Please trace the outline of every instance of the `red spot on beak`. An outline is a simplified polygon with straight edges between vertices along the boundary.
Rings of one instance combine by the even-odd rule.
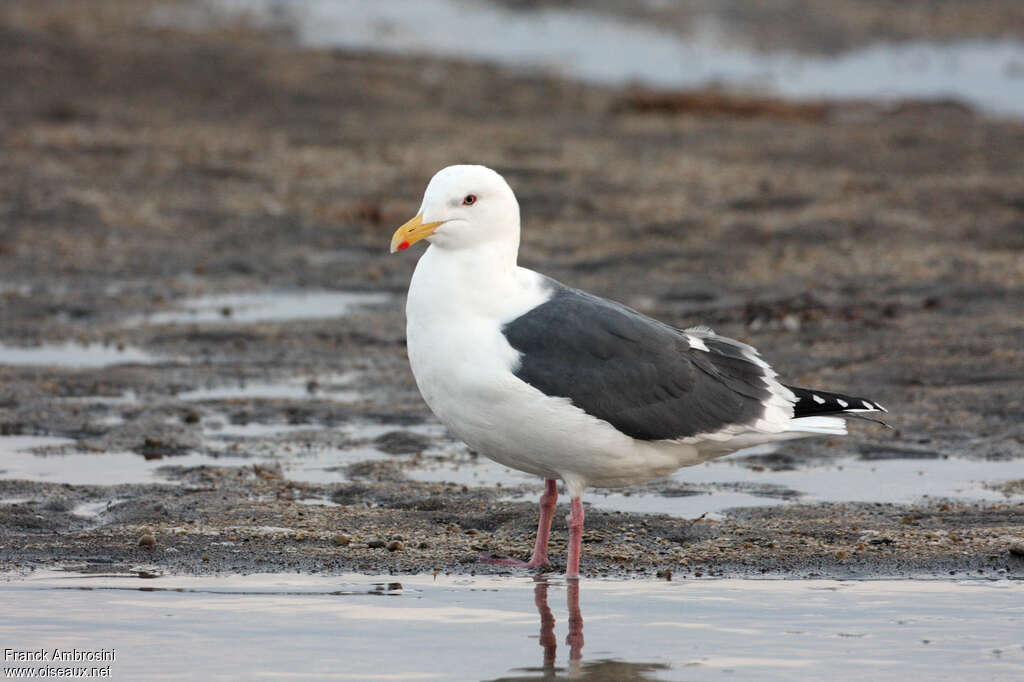
[[[407,241],[402,241],[398,246],[398,250],[403,251],[409,248],[411,244]]]

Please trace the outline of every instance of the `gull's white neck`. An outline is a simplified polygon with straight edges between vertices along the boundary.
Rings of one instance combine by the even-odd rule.
[[[407,311],[410,321],[425,316],[450,318],[452,322],[459,318],[478,316],[507,321],[521,314],[539,303],[543,296],[540,276],[531,271],[520,268],[516,265],[517,244],[494,241],[461,249],[446,249],[432,244],[419,260],[410,284]]]

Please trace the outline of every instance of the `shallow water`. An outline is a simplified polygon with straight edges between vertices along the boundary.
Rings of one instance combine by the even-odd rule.
[[[681,581],[537,580],[529,577],[355,576],[324,577],[271,575],[153,578],[48,572],[0,584],[5,613],[0,626],[4,646],[19,649],[116,649],[115,660],[108,663],[115,679],[179,679],[200,674],[206,679],[426,679],[433,680],[593,678],[623,680],[762,679],[903,679],[909,676],[932,680],[972,679],[1009,680],[1024,676],[1024,649],[1020,636],[1024,618],[1024,584],[1007,582],[685,580]]]
[[[56,344],[46,344],[25,347],[0,344],[0,365],[31,366],[48,366],[93,368],[127,364],[154,364],[162,359],[135,347],[120,347],[96,343],[82,344],[69,342]]]
[[[148,460],[134,452],[52,454],[52,449],[72,445],[75,440],[41,436],[0,437],[0,478],[86,485],[167,482],[174,480],[162,467],[187,468],[207,465],[220,467],[279,466],[284,479],[312,483],[341,483],[350,481],[346,466],[362,462],[392,460],[409,464],[401,471],[412,480],[514,488],[529,486],[537,490],[507,499],[535,501],[540,490],[540,480],[482,457],[470,457],[461,445],[452,443],[428,448],[414,463],[411,455],[391,455],[376,448],[373,438],[397,430],[395,426],[370,423],[341,425],[335,429],[354,441],[343,448],[304,441],[300,433],[326,429],[323,425],[250,423],[237,425],[211,418],[204,421],[205,446],[215,454],[193,453]],[[992,461],[959,458],[863,460],[853,457],[788,471],[758,470],[743,466],[742,460],[726,458],[679,470],[661,484],[645,488],[588,491],[584,500],[597,509],[639,513],[662,513],[690,518],[706,514],[716,519],[730,508],[821,502],[870,502],[911,504],[938,498],[964,501],[1019,502],[1024,496],[1009,496],[985,485],[1024,478],[1024,460]],[[442,437],[444,430],[439,424],[404,426],[401,430],[433,440]],[[240,453],[229,446],[240,438],[257,442],[267,438],[278,439],[257,448],[251,442]],[[49,448],[49,454],[33,454],[36,448]]]
[[[77,485],[111,485],[173,482],[164,467],[183,469],[202,466],[233,467],[280,466],[282,475],[289,480],[316,483],[344,482],[349,480],[345,472],[345,465],[374,460],[385,460],[394,457],[373,447],[370,441],[380,435],[397,430],[393,425],[351,423],[334,429],[354,440],[354,444],[347,447],[314,446],[296,442],[275,443],[256,454],[232,451],[224,446],[235,440],[286,436],[297,432],[323,430],[325,426],[310,424],[301,425],[260,423],[230,424],[210,419],[203,426],[218,426],[203,430],[208,444],[215,454],[196,452],[148,459],[134,452],[62,453],[75,443],[74,439],[44,436],[0,436],[0,479],[36,481]],[[403,431],[426,436],[437,436],[444,429],[436,424],[402,426]]]
[[[268,462],[262,459],[215,458],[195,453],[158,459],[147,459],[142,455],[131,452],[108,452],[97,454],[41,455],[23,452],[9,454],[0,445],[0,479],[35,481],[76,485],[109,485],[168,482],[158,469],[170,465],[189,467],[204,465],[239,466]]]
[[[24,435],[16,436],[4,436],[0,437],[0,453],[9,453],[20,452],[36,448],[59,446],[68,445],[74,443],[74,439],[50,436]]]
[[[1024,115],[1024,88],[1020,75],[1024,67],[1024,42],[1008,40],[965,40],[935,43],[876,44],[831,57],[757,51],[729,41],[711,21],[698,22],[691,35],[682,36],[651,26],[635,24],[611,16],[574,9],[510,9],[496,3],[462,0],[402,0],[378,4],[351,0],[219,0],[221,6],[253,12],[265,21],[285,21],[296,28],[299,37],[305,44],[392,53],[409,53],[493,62],[519,68],[538,69],[592,82],[621,85],[637,82],[661,88],[692,88],[718,84],[734,89],[766,91],[793,98],[958,98],[993,112]]]
[[[176,305],[177,310],[156,313],[127,321],[129,325],[140,324],[161,325],[165,324],[235,322],[245,323],[334,318],[351,312],[356,308],[386,303],[393,298],[388,293],[315,290],[298,290],[294,291],[274,291],[203,296],[182,301]]]
[[[306,378],[298,377],[276,381],[248,381],[227,385],[219,385],[182,392],[175,396],[178,400],[191,401],[211,401],[249,399],[329,399],[337,401],[353,401],[359,399],[362,394],[352,387],[356,377],[352,375],[331,375]]]
[[[639,513],[663,513],[691,518],[706,513],[717,516],[729,508],[779,505],[794,501],[805,503],[824,502],[859,502],[914,503],[929,498],[998,502],[1010,499],[1004,494],[989,488],[984,484],[1024,478],[1024,460],[992,461],[958,458],[865,460],[849,457],[823,464],[810,464],[795,470],[779,471],[749,468],[736,458],[754,452],[753,448],[730,457],[679,470],[665,479],[669,484],[651,489],[590,489],[584,498],[597,509]],[[431,458],[429,449],[420,466],[405,473],[413,480],[511,487],[539,483],[536,477],[510,469],[484,457],[462,456]],[[509,499],[534,500],[535,494]]]
[[[714,511],[737,506],[763,506],[787,503],[787,497],[779,495],[789,490],[800,494],[793,499],[803,503],[826,502],[873,502],[911,504],[929,498],[962,500],[1003,501],[1009,499],[1004,494],[985,487],[985,483],[1013,480],[1024,477],[1024,460],[989,461],[960,458],[926,460],[902,459],[866,461],[855,458],[846,458],[826,465],[813,465],[790,471],[756,471],[726,459],[678,471],[669,480],[683,485],[708,486],[707,494],[677,497],[632,494],[627,496],[615,491],[595,491],[590,500],[595,507],[642,513],[659,512],[686,516],[697,514],[710,503]],[[742,492],[749,483],[761,492]],[[739,488],[740,492],[729,490],[731,485]]]
[[[213,456],[197,453],[150,459],[134,452],[109,452],[97,454],[39,455],[25,452],[9,453],[0,444],[0,479],[35,481],[76,485],[107,485],[161,483],[175,483],[164,467],[187,468],[202,466],[231,467],[272,466],[283,463],[281,458],[266,456]],[[282,474],[290,480],[315,482],[326,481],[342,482],[348,480],[341,469],[333,473],[331,469],[382,455],[362,448],[342,451],[327,450],[308,456],[291,456],[282,465]]]

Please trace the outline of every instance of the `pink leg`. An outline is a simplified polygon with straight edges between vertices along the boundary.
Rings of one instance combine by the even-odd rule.
[[[540,499],[540,516],[533,555],[527,565],[532,568],[542,566],[548,562],[547,553],[551,525],[558,497],[556,480],[547,478],[545,490]]]
[[[484,564],[508,566],[523,568],[535,568],[548,563],[547,550],[551,525],[557,500],[557,485],[555,480],[547,478],[545,491],[540,498],[540,517],[534,551],[530,561],[526,562],[506,556],[487,553],[483,554],[478,561]]]
[[[568,518],[569,534],[569,544],[566,577],[572,579],[579,577],[579,564],[584,518],[584,511],[580,496],[572,499],[571,513]]]

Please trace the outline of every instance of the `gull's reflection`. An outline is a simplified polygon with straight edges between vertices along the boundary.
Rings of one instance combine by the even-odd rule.
[[[535,577],[534,600],[540,623],[539,643],[543,650],[541,668],[525,667],[513,671],[526,674],[502,677],[493,682],[527,682],[559,679],[559,673],[565,673],[569,678],[597,682],[639,681],[656,680],[648,674],[669,668],[666,664],[650,663],[632,663],[616,660],[601,660],[583,663],[582,656],[584,643],[583,622],[580,605],[580,580],[566,580],[566,593],[568,616],[568,631],[565,642],[568,646],[568,668],[560,668],[556,666],[558,643],[555,632],[556,620],[548,603],[550,583],[543,577]]]
[[[540,619],[540,629],[539,644],[544,648],[543,661],[543,672],[554,672],[557,649],[557,642],[554,630],[555,620],[547,600],[549,586],[547,580],[542,578],[535,578],[534,600]]]
[[[580,581],[576,579],[567,580],[567,598],[569,630],[566,640],[570,647],[570,665],[578,667],[581,658],[584,641],[583,634],[583,622],[579,602],[579,587]]]

